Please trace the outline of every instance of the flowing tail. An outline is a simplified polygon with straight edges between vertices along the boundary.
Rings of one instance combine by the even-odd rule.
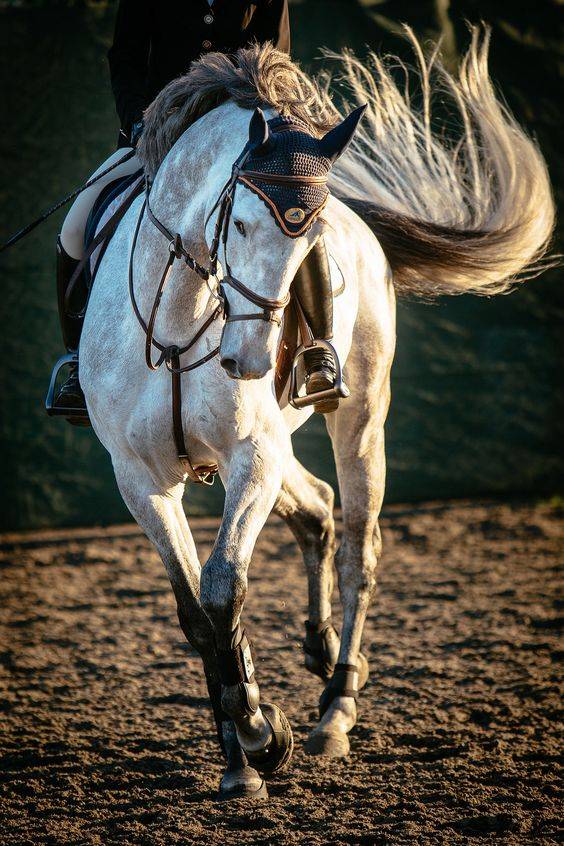
[[[355,102],[369,105],[355,140],[332,170],[331,190],[366,222],[378,238],[392,268],[398,292],[427,298],[443,294],[472,293],[482,295],[501,294],[559,262],[546,256],[554,225],[555,211],[546,164],[536,144],[523,131],[505,105],[497,99],[488,73],[489,30],[472,29],[472,41],[455,78],[439,61],[438,48],[426,59],[414,32],[405,27],[417,60],[416,70],[410,72],[398,58],[371,55],[366,66],[350,52],[327,55],[340,62],[346,87]],[[458,138],[437,134],[432,102],[448,96],[458,115]],[[414,72],[420,86],[417,111],[410,102]],[[391,74],[401,69],[406,79],[401,89]]]

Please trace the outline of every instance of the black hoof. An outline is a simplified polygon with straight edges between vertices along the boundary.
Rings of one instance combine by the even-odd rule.
[[[272,729],[272,739],[269,745],[264,749],[254,752],[245,751],[249,763],[262,774],[273,774],[282,771],[288,764],[292,756],[294,743],[291,727],[283,711],[275,705],[267,703],[261,706],[262,713]]]
[[[252,767],[244,767],[244,768],[233,770],[228,770],[222,778],[216,800],[219,802],[225,802],[239,799],[256,800],[269,798],[266,783]]]

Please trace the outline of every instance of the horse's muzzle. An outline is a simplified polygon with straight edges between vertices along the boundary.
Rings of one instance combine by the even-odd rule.
[[[233,358],[222,358],[220,363],[230,378],[238,380],[255,380],[263,378],[268,373],[270,368],[259,371],[255,369],[251,370],[248,370],[241,366],[237,360]]]

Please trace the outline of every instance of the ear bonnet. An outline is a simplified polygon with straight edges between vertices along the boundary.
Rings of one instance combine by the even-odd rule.
[[[239,174],[239,181],[252,191],[266,204],[280,229],[288,236],[295,238],[306,233],[326,205],[329,195],[327,180],[332,161],[322,153],[322,142],[309,134],[307,126],[294,118],[276,117],[268,122],[269,133],[265,143],[251,150]]]

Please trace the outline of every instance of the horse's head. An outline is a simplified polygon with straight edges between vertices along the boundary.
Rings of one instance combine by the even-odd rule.
[[[259,379],[274,367],[279,329],[284,306],[288,300],[291,283],[301,263],[319,236],[322,228],[318,218],[328,199],[327,178],[332,164],[343,152],[351,140],[365,108],[361,107],[352,112],[346,119],[320,139],[314,138],[299,123],[289,119],[277,118],[269,124],[260,108],[255,111],[249,125],[249,138],[239,170],[234,172],[236,190],[224,209],[226,220],[222,228],[227,250],[219,254],[224,273],[221,289],[225,299],[226,321],[220,348],[221,364],[230,376],[237,379]]]

